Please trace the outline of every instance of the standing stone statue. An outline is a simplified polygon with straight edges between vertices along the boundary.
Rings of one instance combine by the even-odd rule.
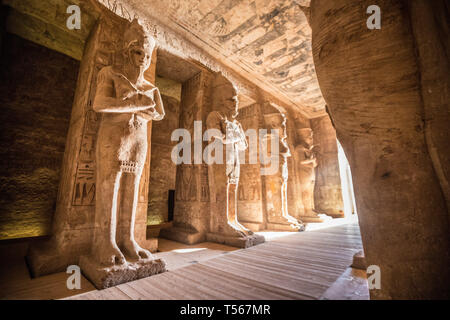
[[[237,200],[240,171],[240,167],[239,152],[247,149],[248,146],[246,137],[241,125],[237,120],[238,108],[237,92],[233,85],[219,73],[216,75],[214,86],[215,91],[213,111],[207,116],[207,129],[215,129],[215,133],[212,138],[220,142],[225,148],[226,161],[225,168],[223,164],[212,164],[211,166],[213,187],[215,196],[211,208],[212,220],[210,233],[206,237],[210,241],[220,242],[240,247],[246,247],[264,242],[264,237],[257,235],[239,223],[237,209]]]
[[[267,199],[267,228],[273,230],[296,231],[304,231],[304,225],[288,213],[288,207],[288,159],[291,155],[287,140],[286,119],[285,115],[279,112],[264,114],[266,128],[271,131],[265,137],[267,145],[267,149],[270,150],[270,157],[277,156],[276,154],[272,154],[272,147],[273,139],[277,139],[276,143],[279,143],[279,151],[278,160],[279,170],[274,174],[265,176]],[[278,130],[278,134],[274,134],[274,130]]]
[[[321,220],[318,215],[314,210],[314,198],[315,176],[315,169],[317,166],[317,159],[315,153],[315,147],[313,144],[313,132],[311,128],[296,129],[299,140],[299,144],[295,148],[297,168],[302,191],[302,197],[304,208],[304,217],[301,218],[306,222],[312,222],[316,221],[320,222]]]
[[[105,67],[98,72],[97,89],[92,108],[102,115],[96,145],[96,199],[94,239],[90,256],[84,256],[79,260],[83,271],[97,287],[106,287],[163,271],[164,263],[159,260],[153,260],[151,253],[139,245],[134,238],[134,229],[140,180],[146,159],[147,147],[147,123],[151,120],[162,120],[165,114],[159,90],[144,78],[144,72],[149,68],[155,41],[147,36],[142,26],[135,19],[123,35],[123,48],[124,64]]]
[[[281,190],[282,206],[282,216],[286,221],[290,223],[292,228],[297,229],[300,231],[304,231],[305,229],[304,225],[299,221],[295,218],[289,214],[288,209],[288,170],[288,157],[291,157],[291,154],[287,140],[286,116],[282,113],[283,120],[282,127],[281,146],[280,150],[282,174],[282,186]]]

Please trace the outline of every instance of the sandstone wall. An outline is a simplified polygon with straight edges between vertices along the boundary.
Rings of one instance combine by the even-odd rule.
[[[52,216],[55,209],[62,161],[69,124],[79,65],[77,61],[65,55],[46,48],[14,35],[7,33],[2,40],[2,56],[0,72],[0,104],[2,109],[0,116],[0,239],[5,239],[47,235],[50,233]]]
[[[171,159],[171,152],[176,143],[171,141],[171,135],[173,131],[179,127],[180,104],[181,84],[174,82],[167,85],[167,81],[161,81],[161,78],[157,78],[156,86],[160,89],[166,114],[162,121],[154,122],[152,126],[152,146],[150,175],[148,212],[147,221],[148,224],[157,224],[168,221],[168,194],[169,190],[175,190],[176,184],[176,166]]]

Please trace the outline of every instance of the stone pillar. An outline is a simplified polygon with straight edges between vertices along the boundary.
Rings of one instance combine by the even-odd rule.
[[[98,72],[102,68],[119,62],[120,57],[116,53],[119,43],[124,31],[129,25],[129,21],[121,18],[105,10],[89,36],[81,63],[62,167],[61,176],[56,209],[53,220],[52,235],[49,240],[31,245],[26,257],[33,276],[39,276],[65,270],[67,265],[78,264],[79,257],[87,253],[91,247],[94,227],[95,209],[95,172],[96,168],[95,157],[96,136],[99,124],[99,115],[91,108],[96,89],[96,81]],[[135,227],[135,237],[139,243],[148,249],[156,250],[155,244],[146,242],[146,223],[149,165],[151,140],[149,136],[149,147],[147,155],[147,160],[141,182],[141,189]],[[155,65],[148,70],[154,75],[149,78],[154,77]],[[148,131],[151,135],[151,126]]]
[[[266,141],[265,145],[268,150],[262,150],[270,159],[273,155],[277,156],[278,151],[278,170],[271,174],[264,175],[264,186],[266,210],[266,225],[268,230],[291,231],[300,231],[304,230],[304,226],[289,213],[289,209],[293,207],[288,204],[291,193],[287,190],[297,187],[289,184],[289,176],[295,176],[295,171],[288,166],[293,163],[290,159],[292,155],[287,137],[286,122],[286,116],[269,103],[265,103],[263,110],[264,122],[264,128],[267,129]],[[271,150],[273,143],[278,144],[278,150]],[[268,169],[273,163],[262,166]],[[278,137],[272,131],[272,130],[278,130]],[[272,141],[277,138],[279,141]],[[277,160],[271,159],[272,162]]]
[[[365,29],[367,16],[364,12],[373,1],[316,0],[311,2],[311,22],[314,60],[320,86],[336,128],[337,136],[343,147],[352,170],[358,216],[367,264],[379,266],[381,274],[381,288],[369,291],[372,299],[448,299],[450,295],[450,235],[448,210],[430,149],[423,117],[424,107],[414,39],[406,1],[383,0],[376,3],[380,6],[382,19],[380,31]],[[449,155],[448,146],[433,151]],[[441,15],[439,11],[432,11],[435,15]],[[447,78],[445,74],[437,83]],[[422,19],[416,16],[415,21]],[[448,123],[445,127],[448,133]]]
[[[161,230],[160,235],[165,238],[188,244],[192,244],[205,241],[207,233],[209,229],[209,204],[210,198],[208,176],[208,168],[204,163],[194,164],[194,150],[192,146],[191,151],[191,164],[181,164],[177,166],[174,216],[173,227]],[[180,127],[189,130],[192,145],[194,144],[194,121],[201,121],[202,127],[196,128],[195,137],[201,140],[205,127],[206,109],[210,102],[210,97],[211,75],[208,71],[204,70],[182,84]]]
[[[296,119],[300,118],[304,122],[309,124],[309,120],[305,118],[301,115],[297,113],[287,112],[287,119],[288,142],[291,152],[291,157],[288,158],[289,177],[288,182],[288,204],[289,212],[292,216],[301,221],[304,216],[304,207],[301,195],[302,191],[299,175],[299,169],[297,165],[297,153],[295,152],[297,143],[296,134],[296,126],[300,124]]]
[[[157,225],[168,221],[168,200],[169,190],[175,190],[177,165],[171,161],[171,153],[177,142],[171,141],[171,135],[174,130],[179,128],[180,95],[176,98],[164,94],[163,88],[159,87],[162,97],[165,113],[164,120],[152,123],[152,145],[150,181],[148,213],[147,221],[149,225]],[[157,80],[156,86],[160,85]],[[181,83],[179,87],[181,92]]]
[[[338,157],[338,153],[336,133],[328,116],[310,119],[311,127],[314,133],[314,143],[317,147],[317,159],[318,165],[316,169],[316,182],[314,192],[314,201],[315,209],[318,213],[322,213],[337,218],[344,217],[344,209]]]
[[[265,228],[263,212],[262,186],[260,170],[258,134],[262,119],[260,104],[254,104],[239,110],[238,119],[243,127],[244,131],[250,130],[254,130],[255,135],[249,136],[249,148],[245,152],[245,163],[241,163],[241,173],[238,191],[238,217],[241,224],[253,231],[259,231]],[[255,164],[250,164],[249,160],[253,158],[257,160]],[[252,138],[255,141],[250,141]]]

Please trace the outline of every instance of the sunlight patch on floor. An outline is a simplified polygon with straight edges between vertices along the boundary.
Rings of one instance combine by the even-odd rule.
[[[310,223],[306,225],[306,227],[305,231],[311,231],[324,229],[328,228],[347,224],[355,223],[359,222],[358,221],[356,214],[355,217],[343,218],[337,218],[333,219],[320,223]]]
[[[189,253],[205,250],[207,250],[207,248],[188,248],[186,249],[176,249],[171,251],[171,252],[180,253]]]

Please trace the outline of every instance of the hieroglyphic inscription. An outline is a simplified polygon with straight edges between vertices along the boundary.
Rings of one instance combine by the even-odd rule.
[[[86,114],[85,126],[84,127],[77,168],[72,203],[75,206],[88,206],[95,205],[95,147],[97,131],[99,123],[99,117],[97,113],[90,109]]]

